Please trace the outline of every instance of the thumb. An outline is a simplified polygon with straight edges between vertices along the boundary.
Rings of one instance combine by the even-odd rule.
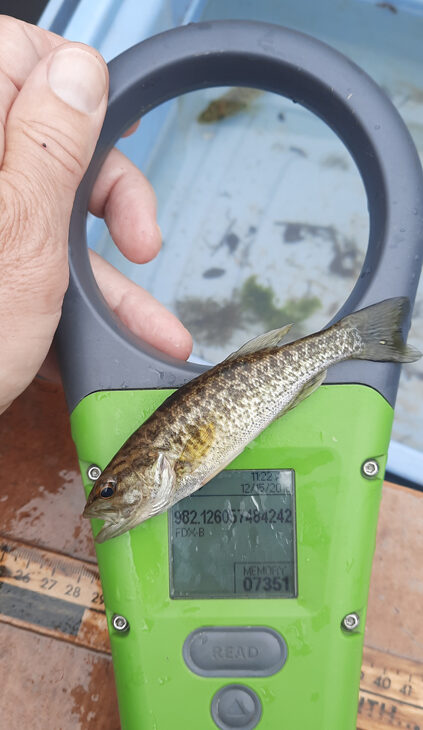
[[[2,170],[3,175],[22,175],[25,181],[23,195],[40,197],[45,194],[44,208],[39,214],[47,217],[59,207],[60,213],[71,208],[76,189],[90,161],[100,131],[107,105],[108,74],[106,64],[98,53],[90,47],[74,43],[64,43],[40,61],[25,82],[9,113],[5,132],[6,144]]]
[[[59,320],[62,301],[68,282],[67,251],[69,221],[76,190],[92,156],[107,106],[108,75],[106,64],[95,50],[82,44],[64,43],[40,60],[26,80],[8,113],[5,132],[5,150],[0,176],[0,261],[3,282],[0,288],[0,323],[6,342],[2,384],[6,386],[10,402],[32,380],[47,353]],[[5,400],[0,391],[0,409]]]

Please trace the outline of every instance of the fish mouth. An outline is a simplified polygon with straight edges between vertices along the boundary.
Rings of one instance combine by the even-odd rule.
[[[96,503],[87,503],[83,511],[82,516],[89,519],[101,519],[109,521],[107,522],[115,523],[119,518],[115,518],[115,514],[113,509],[111,505],[107,504],[101,504],[100,506],[98,502]]]
[[[150,514],[144,514],[141,516],[137,514],[133,514],[132,519],[124,518],[115,518],[114,520],[110,514],[101,515],[93,512],[92,515],[83,515],[97,518],[104,519],[104,524],[94,539],[96,543],[102,543],[108,540],[121,535],[135,527],[150,517]]]
[[[108,540],[112,538],[117,537],[128,531],[131,527],[124,523],[109,522],[105,521],[104,525],[98,533],[95,538],[95,543],[103,543]]]
[[[148,509],[134,510],[132,505],[130,510],[125,510],[123,514],[117,514],[106,504],[100,506],[98,504],[86,504],[82,514],[83,518],[104,520],[103,526],[95,537],[95,543],[102,543],[108,540],[121,535],[153,516],[155,514]]]
[[[120,519],[115,517],[108,508],[105,506],[100,509],[95,505],[87,504],[84,509],[82,515],[84,518],[91,519],[97,519],[104,520],[104,524],[97,536],[96,536],[95,541],[99,543],[103,542],[111,538],[119,535],[126,531],[125,523]]]

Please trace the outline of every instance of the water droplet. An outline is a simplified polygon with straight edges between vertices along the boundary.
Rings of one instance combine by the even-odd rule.
[[[376,124],[375,126],[374,124],[374,129],[377,130],[381,129],[380,128],[380,124]]]

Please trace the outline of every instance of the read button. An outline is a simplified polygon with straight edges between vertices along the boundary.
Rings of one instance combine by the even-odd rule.
[[[243,730],[253,730],[256,726],[260,719],[262,710],[260,701],[257,695],[249,688],[242,685],[229,685],[219,690],[213,698],[211,705],[211,711],[212,717],[217,726],[222,730],[232,730],[239,727]]]
[[[248,677],[269,676],[279,671],[285,663],[287,656],[287,648],[284,640],[275,630],[264,627],[204,627],[191,633],[184,642],[183,652],[184,660],[191,671],[201,676],[238,677],[243,676]]]

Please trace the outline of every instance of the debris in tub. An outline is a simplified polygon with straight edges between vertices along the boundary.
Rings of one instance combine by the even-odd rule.
[[[225,235],[221,242],[220,246],[227,246],[229,253],[233,254],[236,250],[239,244],[240,240],[239,236],[233,232],[229,232],[229,233]]]
[[[349,168],[348,162],[342,157],[340,155],[332,154],[324,158],[321,163],[322,166],[328,168],[337,168],[343,170],[348,170]]]
[[[308,157],[308,155],[305,151],[305,150],[299,147],[294,146],[290,146],[289,149],[291,151],[297,154],[302,157]]]
[[[264,93],[263,90],[244,87],[233,87],[216,99],[210,102],[208,106],[201,112],[197,118],[197,122],[207,124],[217,122],[228,117],[233,116],[248,108],[249,104],[259,96]]]
[[[277,116],[277,119],[282,122],[284,122],[286,118],[284,113],[281,111],[280,111]]]
[[[176,301],[175,305],[178,316],[191,333],[194,339],[200,343],[215,345],[224,345],[230,341],[235,331],[244,329],[244,315],[238,299],[218,301],[212,298],[203,299],[199,297],[188,297],[185,299]]]
[[[405,102],[412,102],[418,104],[423,104],[423,89],[420,87],[411,84],[401,85],[401,90],[406,93]]]
[[[286,223],[283,235],[283,239],[285,243],[295,243],[304,239],[304,225],[300,223]]]
[[[225,274],[227,270],[220,268],[216,267],[212,267],[203,272],[202,276],[206,279],[213,279],[218,278]]]
[[[321,238],[331,244],[334,256],[329,265],[329,271],[333,274],[343,277],[349,278],[356,277],[360,271],[362,263],[362,252],[355,241],[342,234],[332,225],[325,226],[294,221],[275,221],[275,225],[283,227],[282,239],[284,243],[291,244],[296,244],[311,238]]]
[[[391,3],[387,2],[376,2],[376,7],[390,11],[393,14],[397,14],[398,10],[396,6]]]
[[[306,295],[297,299],[288,299],[283,307],[278,307],[275,302],[275,293],[271,287],[267,287],[257,282],[256,276],[253,275],[246,279],[240,288],[233,291],[231,300],[226,299],[219,301],[213,298],[189,297],[176,301],[175,305],[177,314],[199,344],[224,345],[229,342],[236,331],[245,329],[252,323],[257,323],[259,329],[271,330],[292,322],[297,324],[306,319],[321,307],[322,303],[319,298]],[[295,329],[298,337],[299,328]]]
[[[232,231],[232,229],[236,221],[233,218],[230,222],[224,234],[221,239],[217,245],[213,247],[214,253],[221,248],[226,246],[230,254],[233,254],[236,250],[240,242],[240,237]]]
[[[260,321],[268,331],[292,322],[299,323],[308,317],[321,307],[321,301],[316,297],[305,296],[298,299],[290,299],[281,307],[276,306],[275,301],[275,293],[271,287],[267,287],[257,282],[256,276],[252,275],[244,282],[240,294],[240,298],[242,309],[246,316],[255,321]]]
[[[362,253],[354,241],[346,237],[343,237],[342,245],[336,239],[332,242],[334,255],[329,267],[330,272],[342,277],[356,277],[360,271],[362,262]]]
[[[332,241],[336,234],[333,226],[328,226],[311,224],[303,222],[275,221],[275,225],[284,227],[283,238],[284,243],[296,243],[300,241],[305,240],[309,237],[322,237]]]

